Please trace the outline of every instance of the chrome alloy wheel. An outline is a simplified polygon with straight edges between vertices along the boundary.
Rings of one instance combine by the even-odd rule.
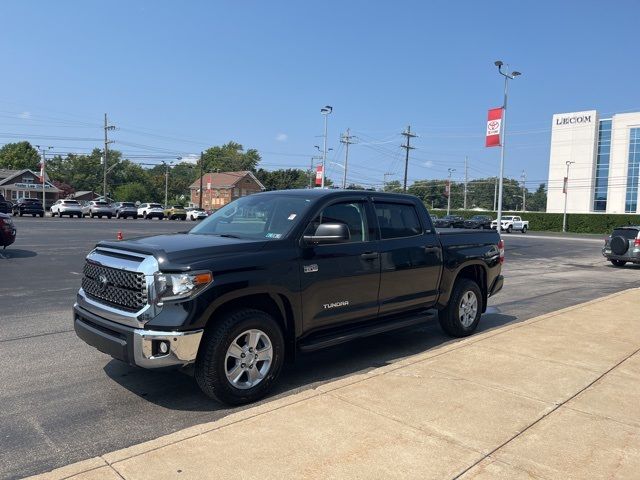
[[[257,329],[250,329],[237,336],[231,343],[227,350],[225,358],[225,371],[228,381],[235,387],[239,389],[249,389],[259,384],[267,376],[272,364],[273,350],[271,341],[265,332]]]
[[[459,304],[458,313],[460,321],[463,327],[467,328],[472,325],[476,317],[478,310],[478,300],[476,294],[472,291],[468,290],[463,294]]]

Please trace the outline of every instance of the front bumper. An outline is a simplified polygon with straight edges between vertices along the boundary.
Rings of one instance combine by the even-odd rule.
[[[102,352],[126,363],[145,368],[156,368],[172,366],[182,366],[193,363],[196,359],[201,339],[203,334],[203,330],[179,331],[158,331],[135,328],[119,324],[96,315],[75,304],[73,309],[74,315],[74,329],[79,338]],[[160,342],[166,342],[169,348],[166,354],[159,351]]]

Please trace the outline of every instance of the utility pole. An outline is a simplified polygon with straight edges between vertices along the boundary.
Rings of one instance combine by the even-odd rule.
[[[495,180],[494,193],[494,198],[493,211],[497,211],[497,201],[498,183],[498,179],[497,176]]]
[[[350,135],[350,130],[351,129],[347,128],[346,134],[342,136],[340,142],[346,145],[345,160],[343,177],[343,181],[342,188],[346,190],[347,170],[348,166],[349,144],[356,143],[351,140],[355,137]]]
[[[466,210],[467,208],[467,195],[468,175],[468,158],[466,155],[464,165],[465,171],[464,192],[464,196],[463,209]]]
[[[201,152],[199,164],[200,170],[200,180],[199,201],[199,208],[202,209],[203,185],[203,169],[204,157],[203,152]]]
[[[108,157],[108,145],[114,141],[108,141],[108,130],[115,130],[116,127],[112,125],[108,125],[107,115],[105,112],[104,117],[104,160],[103,183],[103,200],[107,202],[107,179]]]
[[[53,146],[44,147],[40,147],[40,145],[35,145],[36,148],[41,150],[41,155],[42,163],[41,167],[42,193],[42,202],[43,208],[46,212],[46,192],[45,187],[46,183],[45,181],[46,149],[53,149]]]
[[[564,207],[563,219],[563,223],[562,232],[566,232],[567,205],[568,189],[569,169],[571,164],[576,163],[573,161],[566,161],[566,175],[564,179],[564,183],[563,188],[565,196]]]
[[[387,182],[387,178],[388,176],[392,176],[395,174],[391,172],[385,172],[383,176],[383,190],[386,189]]]
[[[168,187],[169,169],[173,162],[168,163],[164,161],[161,162],[165,165],[165,200],[164,204],[166,209],[168,206]]]
[[[522,211],[525,212],[526,210],[526,173],[524,169],[521,176],[522,182]]]
[[[409,151],[415,148],[410,146],[410,139],[418,135],[411,133],[409,125],[406,130],[400,134],[406,137],[406,144],[401,146],[401,148],[404,148],[406,152],[405,159],[404,181],[403,184],[403,192],[407,192],[407,181],[408,169],[409,155]]]
[[[449,175],[448,176],[448,184],[447,189],[448,187],[448,193],[447,198],[448,196],[447,207],[447,215],[451,214],[450,213],[451,195],[451,181],[452,173],[456,170],[449,167],[448,171]]]

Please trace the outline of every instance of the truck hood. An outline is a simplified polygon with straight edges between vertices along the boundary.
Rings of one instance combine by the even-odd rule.
[[[229,238],[212,235],[178,233],[136,238],[122,241],[102,241],[96,246],[152,255],[158,260],[163,270],[185,270],[190,264],[213,256],[233,254],[243,254],[261,250],[268,241],[260,240]]]

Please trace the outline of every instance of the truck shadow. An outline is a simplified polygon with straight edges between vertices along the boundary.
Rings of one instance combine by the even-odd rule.
[[[3,260],[8,260],[16,258],[27,258],[37,256],[37,252],[29,250],[19,249],[14,249],[10,247],[4,249],[0,249],[0,260],[5,259]]]
[[[378,367],[382,367],[409,356],[424,352],[436,347],[460,341],[443,334],[436,320],[425,324],[357,340],[313,353],[299,355],[295,363],[285,365],[279,380],[271,394],[260,403],[308,389],[317,387],[324,383],[359,373],[364,373]],[[200,391],[193,377],[175,369],[161,370],[147,370],[129,366],[113,359],[104,368],[105,373],[121,386],[149,402],[172,410],[183,411],[215,412],[215,417],[198,417],[198,422],[214,420],[233,412],[247,407],[246,406],[230,409],[224,405],[210,399]],[[495,308],[482,316],[479,331],[486,331],[518,321],[517,317],[498,313]]]

